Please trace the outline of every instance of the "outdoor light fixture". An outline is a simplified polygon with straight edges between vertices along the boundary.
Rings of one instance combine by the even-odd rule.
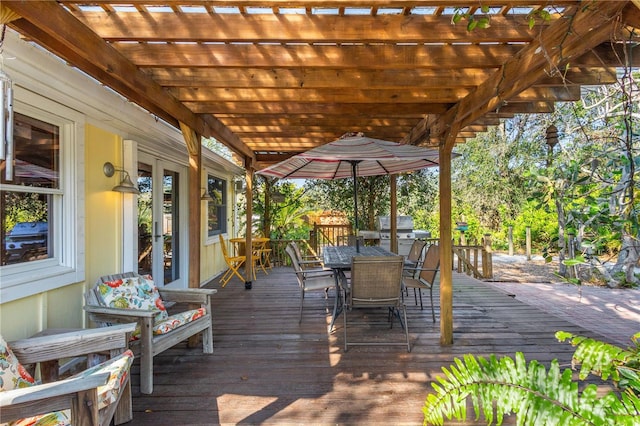
[[[137,195],[141,193],[131,180],[128,172],[122,168],[117,168],[110,162],[106,162],[103,166],[103,171],[106,177],[113,177],[116,172],[120,172],[123,176],[119,184],[112,188],[112,192],[113,191],[124,193],[129,193]]]
[[[201,201],[215,201],[206,188],[201,188],[203,189],[203,193],[201,197]]]

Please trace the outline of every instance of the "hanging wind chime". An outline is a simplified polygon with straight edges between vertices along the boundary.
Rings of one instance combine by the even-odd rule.
[[[0,151],[0,160],[4,161],[5,175],[5,180],[12,181],[14,172],[14,159],[13,122],[13,93],[12,80],[6,73],[3,68],[3,51],[6,28],[6,25],[2,25],[2,32],[0,38],[0,94],[2,101],[0,108],[0,139],[2,147]]]

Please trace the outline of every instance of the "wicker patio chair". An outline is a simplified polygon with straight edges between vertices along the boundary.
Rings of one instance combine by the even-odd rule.
[[[416,239],[413,243],[408,254],[405,259],[405,268],[416,268],[419,264],[422,259],[424,249],[426,245],[426,241]]]
[[[291,260],[299,284],[300,290],[299,324],[301,322],[305,293],[312,291],[325,291],[325,298],[327,298],[329,289],[336,287],[336,282],[332,271],[322,269],[306,270],[301,267],[294,249],[290,243],[285,249]]]
[[[429,290],[433,322],[435,323],[435,312],[433,302],[433,288],[439,268],[440,259],[439,254],[439,245],[433,244],[428,247],[421,266],[414,268],[404,269],[410,271],[410,276],[405,276],[403,280],[405,289],[414,288],[414,298],[417,306],[417,302],[416,289],[420,299],[420,308],[423,309],[422,295],[421,290]]]
[[[411,349],[409,339],[406,311],[402,298],[402,276],[404,261],[402,256],[386,256],[366,257],[355,256],[352,260],[350,291],[344,291],[345,302],[344,317],[344,330],[345,352],[350,345],[406,345],[408,353]],[[349,325],[359,324],[363,325],[386,324],[392,329],[393,319],[396,315],[399,317],[405,333],[406,342],[354,341],[348,341],[348,333]],[[358,322],[349,320],[350,316],[349,311],[359,308],[389,308],[391,315],[386,322],[374,321]]]

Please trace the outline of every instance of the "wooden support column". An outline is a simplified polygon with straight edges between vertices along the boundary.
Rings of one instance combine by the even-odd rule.
[[[200,136],[192,129],[180,121],[180,127],[187,146],[189,157],[188,182],[188,210],[189,214],[188,225],[188,256],[189,260],[188,271],[189,269],[188,286],[191,288],[200,288],[201,224],[201,181],[202,161]]]
[[[390,224],[391,232],[390,251],[397,254],[398,252],[397,225],[397,175],[393,173],[390,177],[390,197],[391,201],[390,210]]]
[[[454,126],[446,135],[444,142],[439,144],[439,186],[440,208],[440,303],[441,310],[440,317],[441,345],[453,345],[453,291],[452,272],[453,256],[451,215],[452,211],[451,194],[451,167],[452,151],[458,131],[460,130],[460,126]]]
[[[188,225],[188,288],[200,288],[200,281],[201,243],[201,202],[200,197],[201,179],[202,161],[200,136],[192,129],[180,121],[180,126],[188,151],[189,158],[188,179],[188,210],[189,214]],[[198,346],[200,341],[199,334],[188,338],[188,347],[194,347]],[[194,309],[200,306],[192,306]]]
[[[253,211],[252,206],[253,188],[254,166],[250,158],[248,156],[245,160],[246,180],[246,229],[245,233],[246,237],[245,244],[245,253],[246,257],[245,268],[245,289],[252,289],[253,265],[252,234],[252,221]]]

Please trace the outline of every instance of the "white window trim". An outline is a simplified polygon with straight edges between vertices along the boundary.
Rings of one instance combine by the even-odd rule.
[[[229,220],[230,216],[230,208],[229,203],[232,202],[235,204],[235,198],[231,196],[230,189],[231,191],[229,176],[221,175],[214,170],[205,168],[203,169],[202,175],[204,176],[204,181],[201,186],[205,189],[208,187],[208,177],[211,176],[217,179],[223,180],[225,182],[226,196],[226,218],[225,231],[214,235],[210,236],[208,232],[208,205],[209,201],[204,201],[204,207],[202,207],[202,215],[204,219],[203,240],[205,245],[210,245],[219,242],[219,235],[223,235],[223,237],[229,235],[230,224]]]
[[[0,304],[48,291],[85,280],[84,203],[84,149],[85,117],[80,113],[14,84],[14,110],[19,113],[57,125],[60,129],[61,155],[60,189],[63,194],[62,203],[54,203],[53,227],[54,233],[54,258],[0,267]]]

